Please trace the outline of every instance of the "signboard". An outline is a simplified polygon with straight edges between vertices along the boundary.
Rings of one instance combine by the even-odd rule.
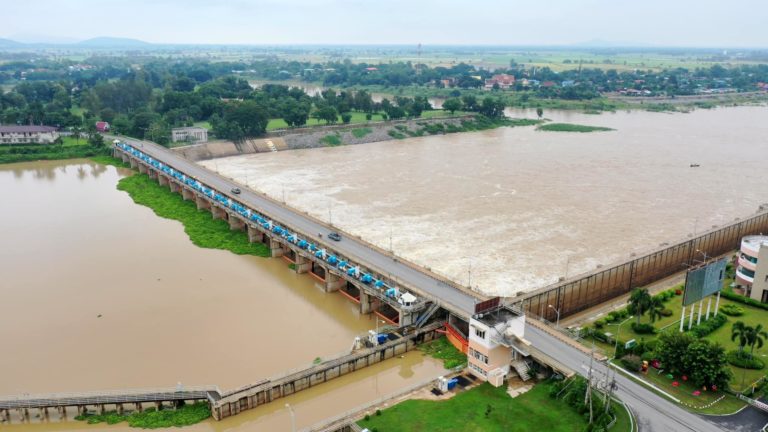
[[[475,304],[475,314],[481,314],[494,309],[500,305],[500,297],[495,297],[488,300],[481,302]]]
[[[687,306],[697,302],[708,296],[718,292],[722,289],[727,260],[724,258],[702,267],[689,271],[686,276],[685,290],[683,298],[683,306]]]
[[[625,343],[625,349],[629,349],[633,348],[636,344],[636,340],[635,339],[631,339]]]

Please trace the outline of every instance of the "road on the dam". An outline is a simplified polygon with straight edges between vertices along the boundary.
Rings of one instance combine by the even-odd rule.
[[[235,183],[154,143],[121,137],[109,137],[120,139],[152,157],[195,178],[201,182],[281,223],[308,235],[322,234],[325,238],[333,229],[309,217],[253,191],[243,188],[240,194],[235,195],[230,192]],[[467,320],[474,312],[474,306],[477,299],[472,295],[402,263],[391,256],[376,250],[348,235],[340,242],[333,245],[333,249],[347,256],[352,260],[384,275],[392,275],[395,281],[401,281],[437,301],[445,308]],[[616,396],[628,405],[636,418],[640,431],[667,432],[689,431],[694,432],[716,432],[724,430],[702,417],[683,409],[623,375],[616,374],[617,389]],[[589,363],[589,355],[576,349],[535,327],[526,325],[525,336],[536,348],[585,377]],[[607,375],[608,367],[605,363],[594,362],[594,370],[598,377]]]

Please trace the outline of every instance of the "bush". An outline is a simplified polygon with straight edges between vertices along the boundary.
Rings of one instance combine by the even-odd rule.
[[[734,301],[751,306],[765,310],[768,310],[768,303],[763,303],[754,299],[747,297],[731,292],[723,290],[721,292],[721,296]]]
[[[599,319],[594,322],[594,324],[595,328],[600,329],[602,329],[605,325],[606,324],[605,320],[601,319]]]
[[[673,315],[673,311],[671,309],[667,309],[665,308],[660,312],[662,316],[667,317],[669,317]]]
[[[747,369],[752,369],[759,370],[765,368],[765,363],[759,358],[753,356],[748,352],[736,350],[732,350],[727,353],[727,360],[731,365],[742,368]]]
[[[616,322],[619,319],[616,313],[615,312],[611,312],[606,316],[605,320],[610,323]]]
[[[349,124],[352,118],[352,117],[351,113],[347,112],[341,114],[341,118],[343,123],[345,124]]]
[[[620,318],[623,319],[629,317],[630,313],[628,309],[629,308],[624,308],[618,311],[618,313]]]
[[[708,320],[704,321],[700,324],[693,327],[690,332],[696,337],[701,338],[711,333],[724,325],[727,321],[727,316],[720,314]]]
[[[656,354],[654,351],[650,350],[649,351],[645,351],[641,356],[641,360],[644,361],[648,361],[649,363],[653,360],[656,359]]]
[[[636,333],[641,334],[653,334],[657,331],[653,325],[645,323],[641,323],[633,322],[631,325],[632,330]]]
[[[641,370],[642,362],[641,358],[635,355],[627,355],[622,357],[620,361],[625,368],[631,371],[635,372]]]
[[[727,304],[720,307],[720,312],[730,316],[740,316],[744,314],[744,309],[736,305],[731,304]]]

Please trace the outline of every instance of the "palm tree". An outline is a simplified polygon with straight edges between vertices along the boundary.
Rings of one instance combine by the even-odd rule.
[[[659,319],[663,317],[662,313],[665,309],[663,300],[657,297],[651,298],[651,300],[648,309],[649,316],[652,323]]]
[[[632,291],[629,301],[630,306],[630,310],[635,314],[637,318],[637,322],[639,323],[641,317],[646,311],[649,307],[651,303],[652,299],[647,289],[643,288],[637,288]]]
[[[750,355],[753,355],[756,344],[758,348],[762,348],[764,342],[764,338],[768,338],[768,332],[765,331],[762,324],[758,324],[753,328],[749,328],[753,331],[749,335],[749,344],[751,348]]]
[[[742,352],[744,348],[749,342],[750,333],[755,330],[753,328],[746,325],[741,321],[738,321],[732,325],[732,331],[731,340],[734,341],[738,338],[739,340],[739,351]]]

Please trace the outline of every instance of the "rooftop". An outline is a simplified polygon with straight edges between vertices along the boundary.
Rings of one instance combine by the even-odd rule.
[[[749,236],[745,236],[742,240],[742,245],[754,250],[758,250],[762,246],[768,247],[768,236],[764,235],[753,235]]]
[[[0,133],[38,133],[53,132],[57,130],[58,128],[50,126],[25,125],[19,126],[20,125],[5,126],[0,125]]]
[[[185,131],[189,132],[198,131],[206,131],[208,130],[202,127],[181,127],[179,128],[173,128],[172,131],[177,132],[175,131],[181,132]]]

